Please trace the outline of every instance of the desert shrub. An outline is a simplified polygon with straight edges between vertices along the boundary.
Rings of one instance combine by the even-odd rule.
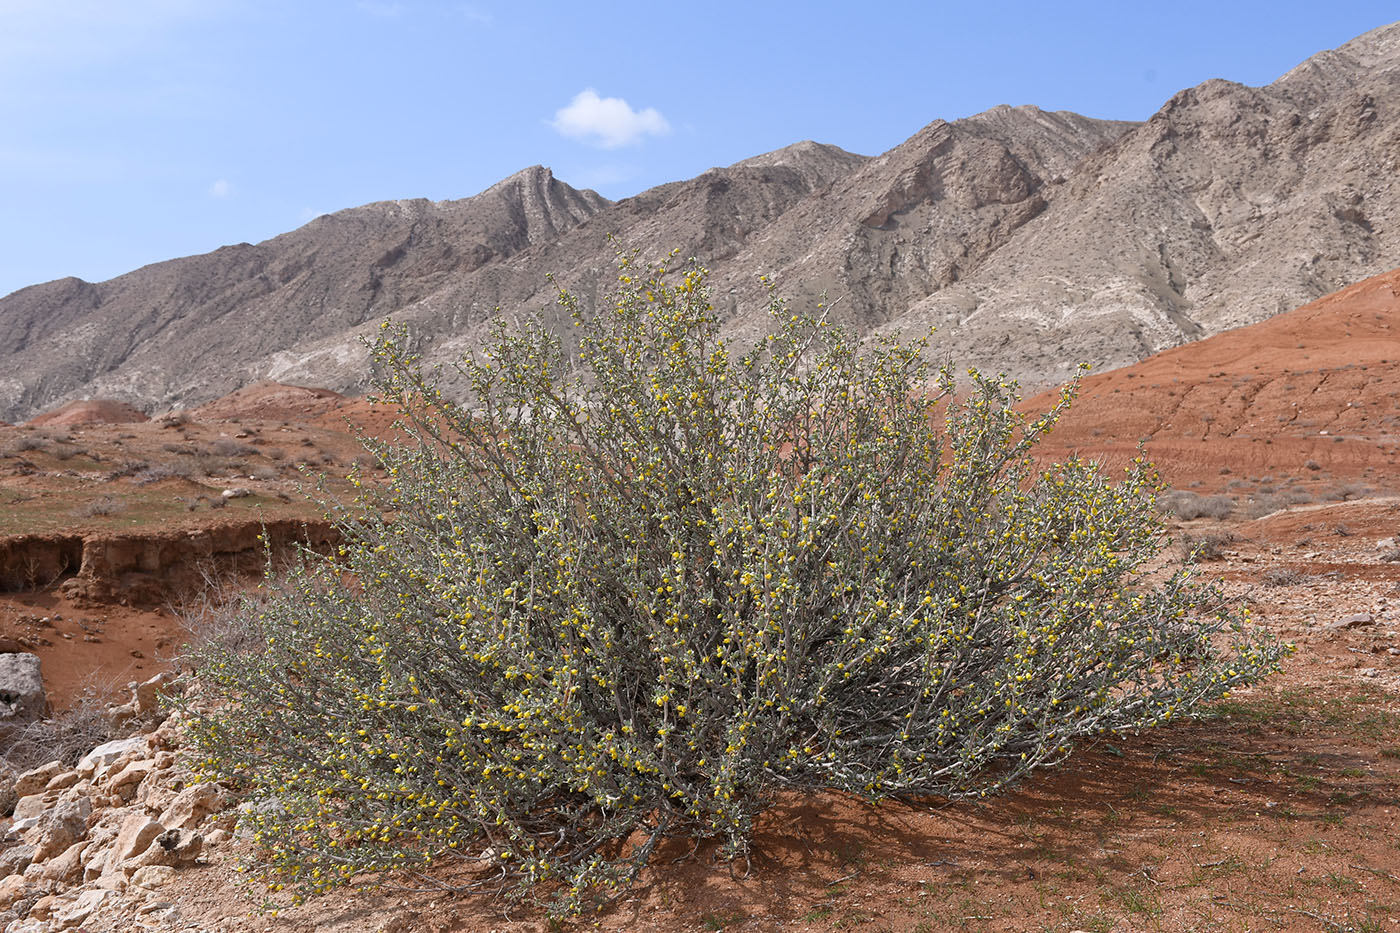
[[[103,495],[71,510],[71,514],[80,517],[93,517],[113,515],[124,510],[126,506],[125,502],[109,495]]]
[[[165,479],[176,478],[189,479],[193,472],[192,466],[186,462],[178,463],[156,463],[140,470],[132,476],[132,481],[138,485],[148,485]]]
[[[1189,535],[1183,537],[1182,545],[1189,558],[1196,560],[1213,561],[1222,559],[1228,546],[1238,541],[1238,536],[1228,531],[1206,534],[1198,537]]]
[[[257,449],[251,445],[245,444],[231,438],[217,438],[209,444],[207,451],[217,457],[226,458],[234,458],[254,456],[258,453]]]
[[[1373,490],[1363,482],[1351,482],[1337,484],[1330,487],[1321,494],[1326,501],[1351,501],[1365,498],[1372,494]]]
[[[1159,506],[1170,514],[1181,520],[1190,520],[1202,517],[1221,519],[1228,517],[1235,509],[1235,502],[1231,497],[1222,495],[1202,496],[1188,490],[1174,490],[1159,497]]]
[[[1186,566],[1147,569],[1167,543],[1154,503],[1155,473],[1139,461],[1116,483],[1082,460],[1039,469],[1030,455],[1073,394],[1040,419],[1021,417],[1012,385],[973,373],[964,401],[913,345],[882,341],[863,349],[845,331],[772,300],[775,333],[745,353],[721,339],[699,268],[642,270],[624,256],[620,289],[590,320],[562,293],[582,335],[571,353],[543,327],[497,328],[484,356],[459,363],[476,408],[451,403],[404,349],[405,332],[389,330],[375,349],[382,397],[400,407],[411,444],[369,443],[388,478],[339,510],[343,547],[327,559],[308,554],[263,601],[245,607],[258,632],[253,650],[211,645],[199,657],[202,696],[191,726],[202,772],[266,802],[250,820],[261,848],[250,872],[301,897],[369,871],[423,866],[443,857],[471,859],[499,883],[548,893],[562,909],[623,889],[666,836],[717,840],[722,856],[743,854],[757,816],[778,791],[839,789],[872,798],[900,795],[983,796],[1068,755],[1078,738],[1154,725],[1184,714],[1273,669],[1282,650]]]

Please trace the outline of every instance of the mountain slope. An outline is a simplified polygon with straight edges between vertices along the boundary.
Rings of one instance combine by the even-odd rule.
[[[656,257],[675,248],[708,264],[716,304],[730,333],[750,338],[768,327],[760,272],[775,277],[781,293],[804,305],[827,293],[831,316],[865,332],[922,333],[936,324],[935,347],[960,361],[1044,385],[1067,377],[1080,360],[1111,366],[1280,312],[1400,263],[1400,23],[1314,56],[1263,89],[1214,80],[1176,94],[1144,124],[1003,106],[953,123],[936,121],[874,159],[807,141],[615,202],[571,188],[536,166],[466,200],[384,202],[329,215],[274,240],[150,266],[98,285],[67,278],[0,297],[0,419],[17,420],[65,400],[100,394],[153,408],[196,404],[264,378],[354,392],[364,389],[367,369],[361,338],[388,314],[410,325],[416,347],[429,362],[449,360],[478,346],[492,317],[532,315],[565,332],[546,272],[591,306],[613,281],[614,250],[636,246]]]
[[[1175,95],[1152,118],[1079,166],[1060,197],[976,275],[915,305],[893,325],[902,331],[942,325],[941,347],[960,360],[1005,369],[1037,383],[1064,379],[1078,360],[1121,366],[1158,350],[1265,318],[1400,264],[1400,187],[1396,183],[1400,146],[1400,28],[1399,24],[1374,31],[1336,50],[1322,53],[1262,89],[1214,80]]]
[[[97,285],[70,278],[25,289],[0,300],[0,411],[19,415],[80,394],[106,395],[159,406],[211,398],[254,380],[266,356],[302,340],[336,334],[419,301],[456,276],[511,255],[581,224],[610,203],[594,192],[573,190],[539,166],[524,170],[470,199],[434,203],[424,200],[380,202],[323,216],[292,232],[258,244],[225,247],[211,253],[155,264]]]

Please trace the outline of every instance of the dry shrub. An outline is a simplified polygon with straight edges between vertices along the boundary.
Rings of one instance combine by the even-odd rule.
[[[1173,490],[1159,497],[1158,502],[1159,507],[1180,520],[1191,520],[1203,517],[1218,519],[1225,519],[1234,511],[1235,503],[1231,497],[1222,495],[1202,496],[1188,490]]]

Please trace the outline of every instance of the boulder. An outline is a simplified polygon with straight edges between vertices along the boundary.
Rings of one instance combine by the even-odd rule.
[[[144,867],[154,865],[167,866],[173,868],[183,867],[194,863],[203,851],[203,838],[199,833],[189,830],[181,830],[171,829],[159,834],[143,853],[134,858],[127,860],[123,865],[123,871],[129,875]]]
[[[133,700],[136,706],[138,714],[145,715],[158,710],[160,697],[168,685],[174,680],[174,676],[169,672],[163,672],[133,687]]]
[[[29,893],[25,880],[21,874],[16,873],[0,879],[0,909],[8,909],[17,901]]]
[[[43,687],[39,657],[28,653],[0,653],[0,734],[5,734],[44,717],[48,712],[48,703]]]
[[[127,800],[134,796],[139,783],[156,769],[156,761],[152,759],[138,759],[128,763],[119,771],[103,782],[104,788],[110,793],[119,795],[122,799]]]
[[[18,776],[18,772],[4,759],[0,757],[0,816],[7,816],[11,814],[19,796],[15,789]]]
[[[21,797],[14,807],[13,816],[16,824],[29,819],[40,817],[57,799],[57,794],[36,793],[27,796]]]
[[[44,788],[47,791],[57,791],[66,789],[78,783],[82,778],[76,770],[66,770],[54,776]]]
[[[107,899],[113,897],[112,892],[101,889],[90,889],[82,892],[74,899],[54,909],[52,915],[59,929],[69,929],[80,926],[95,916],[100,916],[102,906]]]
[[[148,889],[153,889],[161,886],[173,880],[177,870],[173,867],[162,865],[146,865],[136,870],[131,878],[131,884],[136,887]]]

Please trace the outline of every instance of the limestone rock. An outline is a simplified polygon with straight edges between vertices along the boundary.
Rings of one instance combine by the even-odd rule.
[[[142,854],[166,828],[159,823],[151,819],[144,812],[131,812],[124,820],[109,854],[109,866],[114,861],[119,864]]]
[[[82,778],[76,770],[67,770],[61,772],[53,777],[45,787],[45,791],[57,791],[66,789],[78,783]]]
[[[134,796],[138,786],[149,774],[156,770],[156,761],[152,759],[140,759],[126,763],[124,767],[105,780],[102,785],[106,791],[120,796],[124,799],[129,799]]]
[[[189,830],[170,829],[160,833],[140,856],[127,860],[123,865],[123,871],[129,874],[133,873],[143,867],[155,865],[176,868],[194,863],[203,851],[203,838],[199,833]]]
[[[94,748],[80,760],[78,767],[80,773],[85,771],[89,774],[99,774],[126,756],[136,754],[140,748],[147,744],[144,736],[134,736],[127,738],[110,741]]]
[[[29,819],[38,817],[53,804],[57,801],[57,794],[36,793],[27,796],[21,797],[14,807],[13,816],[16,823]]]
[[[34,846],[21,844],[7,848],[0,852],[0,877],[22,874],[33,860],[34,852]]]
[[[176,873],[176,869],[172,867],[163,865],[147,865],[140,868],[132,875],[131,882],[134,886],[147,889],[153,889],[161,886],[172,880]]]
[[[159,819],[163,826],[185,829],[197,827],[208,814],[222,809],[225,804],[225,798],[221,789],[215,784],[202,783],[188,786],[182,790],[162,813]]]
[[[19,799],[39,792],[45,789],[53,778],[66,770],[61,761],[52,761],[21,774],[15,779],[14,792]]]
[[[41,862],[58,855],[86,837],[92,810],[91,799],[84,797],[60,804],[47,812],[27,835],[35,850],[33,858],[34,862]]]
[[[82,879],[82,856],[90,844],[86,839],[73,844],[57,856],[44,863],[41,873],[42,878],[70,885],[80,883]]]
[[[90,889],[82,892],[74,899],[53,911],[53,917],[60,929],[68,929],[80,926],[96,915],[100,915],[100,911],[105,902],[113,897],[112,892],[100,889]]]

